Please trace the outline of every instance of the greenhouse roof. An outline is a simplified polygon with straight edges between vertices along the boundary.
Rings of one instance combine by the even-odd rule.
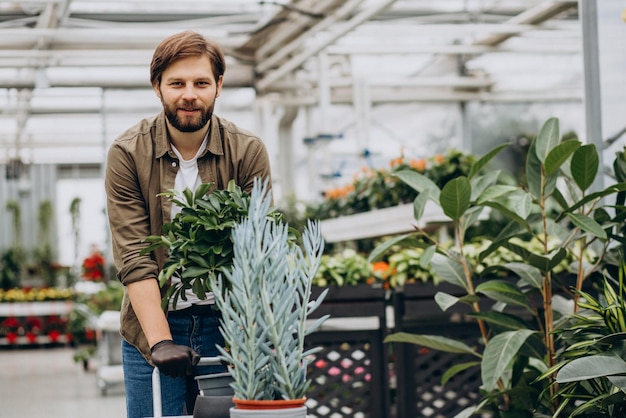
[[[263,98],[278,106],[354,105],[365,96],[372,106],[383,103],[489,101],[514,102],[581,101],[583,92],[581,27],[578,1],[510,0],[295,0],[291,1],[221,0],[186,0],[182,2],[160,0],[24,0],[0,2],[0,163],[17,157],[28,162],[56,163],[101,162],[106,148],[116,135],[140,117],[161,110],[149,83],[148,66],[155,46],[167,35],[191,28],[221,43],[227,55],[225,87],[232,91],[220,98],[221,109],[234,112],[252,109],[254,101]]]

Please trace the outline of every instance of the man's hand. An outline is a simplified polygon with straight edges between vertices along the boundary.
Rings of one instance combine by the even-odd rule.
[[[153,363],[158,367],[160,372],[171,377],[182,377],[191,373],[192,369],[200,360],[200,355],[189,347],[181,345],[177,345],[171,340],[163,340],[155,344],[151,349]]]

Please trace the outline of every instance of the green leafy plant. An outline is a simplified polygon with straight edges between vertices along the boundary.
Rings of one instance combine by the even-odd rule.
[[[446,155],[437,155],[428,159],[411,159],[401,156],[391,161],[388,168],[364,168],[355,177],[352,182],[343,186],[325,191],[324,201],[316,205],[310,204],[307,209],[308,218],[319,219],[325,219],[383,208],[411,202],[417,194],[416,190],[410,187],[396,177],[395,173],[402,171],[414,171],[422,174],[441,187],[450,180],[461,175],[466,175],[473,162],[473,156],[457,150],[450,150]]]
[[[482,380],[482,400],[457,416],[464,417],[488,411],[497,416],[542,416],[554,414],[558,409],[558,385],[554,374],[543,374],[554,366],[558,348],[555,342],[555,322],[562,314],[556,307],[560,298],[576,301],[586,279],[596,270],[612,244],[620,220],[611,214],[612,205],[605,203],[609,197],[626,190],[626,183],[616,183],[602,190],[592,190],[599,167],[599,159],[595,146],[574,140],[560,141],[558,119],[550,118],[530,145],[526,162],[526,183],[518,186],[499,184],[499,170],[483,170],[498,153],[509,145],[504,144],[488,152],[473,164],[468,175],[456,177],[440,187],[425,176],[413,171],[400,171],[395,174],[419,193],[414,201],[415,219],[421,218],[427,199],[436,203],[451,220],[454,233],[454,245],[449,246],[419,228],[416,233],[424,244],[420,262],[430,265],[440,278],[461,288],[466,293],[462,298],[439,291],[434,298],[443,311],[459,303],[469,306],[472,318],[477,322],[481,337],[479,346],[470,346],[458,340],[436,336],[399,333],[388,336],[386,342],[409,342],[444,351],[470,353],[477,361],[455,366],[445,375],[447,379],[468,367],[480,367]],[[487,208],[506,216],[508,223],[474,262],[463,252],[467,231]],[[475,265],[502,247],[520,256],[520,261],[488,266],[478,276]],[[560,283],[562,277],[553,271],[569,255],[573,261],[567,270],[574,276],[574,293]],[[380,246],[369,256],[373,261],[395,244],[412,238],[412,234],[393,238]],[[514,240],[541,242],[539,250],[532,251]],[[584,255],[592,245],[598,257],[590,265]],[[491,310],[482,310],[480,300],[493,302]],[[505,279],[492,273],[504,271],[514,279]]]
[[[51,225],[54,219],[53,214],[54,216],[51,200],[45,200],[40,202],[38,216],[38,244],[34,251],[34,257],[36,264],[36,268],[47,286],[52,287],[56,285],[56,271],[53,264],[54,255],[51,243]]]
[[[333,254],[326,254],[322,256],[313,284],[318,286],[325,287],[330,285],[339,286],[346,286],[364,283],[371,283],[374,279],[374,272],[371,265],[365,256],[361,255],[355,251],[350,249],[346,249],[341,252]]]
[[[148,236],[145,241],[151,244],[141,252],[145,254],[159,247],[165,247],[168,251],[169,258],[159,276],[160,285],[165,286],[174,275],[182,280],[175,285],[169,287],[163,300],[164,307],[171,299],[175,308],[177,300],[186,298],[185,291],[190,288],[200,299],[205,299],[208,291],[210,282],[215,280],[218,273],[227,271],[232,266],[233,244],[231,233],[234,226],[247,216],[250,196],[231,180],[225,190],[211,190],[214,184],[208,183],[200,185],[194,193],[188,188],[181,193],[173,190],[161,194],[180,207],[181,211],[170,222],[164,223],[162,236]],[[268,212],[270,218],[277,218],[281,216],[275,209]]]
[[[564,318],[562,326],[557,329],[556,335],[563,349],[557,353],[558,363],[546,373],[551,374],[558,370],[557,381],[560,385],[557,396],[561,401],[557,415],[569,405],[574,408],[568,416],[593,417],[613,417],[626,416],[626,290],[624,281],[626,273],[626,262],[622,261],[617,278],[605,277],[602,283],[602,290],[597,298],[585,291],[579,291],[581,299],[577,305],[583,310]]]
[[[271,218],[270,199],[267,195],[267,189],[256,179],[250,198],[248,217],[235,226],[232,231],[234,253],[232,269],[223,271],[223,280],[210,281],[210,288],[216,296],[216,303],[222,314],[220,327],[228,349],[219,347],[222,359],[230,364],[230,370],[234,380],[232,386],[238,399],[262,400],[299,399],[304,397],[310,382],[305,376],[309,357],[319,349],[304,350],[304,338],[319,327],[328,316],[322,317],[309,326],[306,319],[321,303],[327,292],[311,302],[311,285],[319,265],[323,250],[323,238],[318,224],[309,222],[302,236],[303,249],[290,241],[288,224]]]
[[[13,214],[12,230],[14,239],[12,244],[0,257],[0,287],[3,289],[10,289],[19,286],[20,280],[25,268],[25,259],[26,253],[22,245],[22,236],[21,209],[18,202],[14,200],[9,200],[6,204],[6,209]]]

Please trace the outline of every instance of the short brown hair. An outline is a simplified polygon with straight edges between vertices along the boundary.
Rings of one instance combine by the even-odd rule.
[[[166,68],[175,61],[186,57],[206,55],[210,60],[214,77],[216,81],[225,73],[225,59],[224,54],[220,46],[216,43],[193,31],[185,31],[180,33],[170,36],[162,41],[157,47],[154,52],[150,67],[150,81],[152,85],[160,84],[162,75]]]

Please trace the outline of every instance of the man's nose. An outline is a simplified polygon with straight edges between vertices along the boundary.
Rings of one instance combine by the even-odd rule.
[[[188,100],[193,100],[197,97],[197,93],[195,87],[193,84],[194,83],[190,83],[185,86],[185,88],[183,94],[183,99]]]

